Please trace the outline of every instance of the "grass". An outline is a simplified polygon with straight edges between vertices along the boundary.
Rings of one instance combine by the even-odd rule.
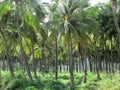
[[[22,73],[22,71],[16,71],[15,74],[17,76],[13,77],[10,77],[10,76],[9,72],[5,71],[7,72],[2,72],[1,76],[0,77],[0,90],[72,90],[70,84],[69,75],[70,74],[65,72],[63,73],[59,73],[58,81],[55,81],[54,78],[54,74],[52,73],[45,74],[44,78],[39,72],[38,77],[40,79],[36,80],[33,80],[33,82],[29,81],[27,77],[26,78],[27,74],[26,73]],[[87,83],[82,83],[83,75],[84,74],[78,73],[74,73],[75,81],[76,88],[75,86],[74,90],[120,90],[120,76],[117,72],[114,76],[110,74],[108,75],[104,74],[106,73],[101,73],[100,75],[102,79],[103,80],[97,81],[96,78],[96,74],[94,73],[88,73],[87,78]]]

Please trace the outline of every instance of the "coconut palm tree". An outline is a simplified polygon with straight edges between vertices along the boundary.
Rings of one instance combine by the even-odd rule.
[[[3,16],[3,13],[1,14],[0,23],[1,25],[0,25],[0,34],[1,34],[1,36],[3,38],[3,41],[4,41],[4,47],[6,51],[7,63],[8,64],[9,70],[11,74],[11,76],[14,76],[14,70],[13,70],[13,66],[12,66],[12,57],[11,57],[11,54],[10,54],[11,52],[10,52],[11,47],[10,47],[10,42],[8,42],[8,35],[5,34],[11,32],[8,30],[8,27],[7,27],[7,20],[9,16],[9,13],[6,13],[6,15],[5,16]],[[0,4],[1,4],[1,7],[4,7],[5,3],[7,3],[7,2],[1,2]],[[6,11],[4,11],[4,13],[7,12],[8,9],[6,9]],[[6,6],[6,8],[9,8],[9,5],[8,6]],[[3,16],[3,19],[2,16]],[[9,34],[10,35],[11,33]],[[4,9],[3,9],[4,10]]]
[[[36,20],[35,16],[38,15],[42,16],[44,14],[40,12],[42,12],[42,11],[40,7],[40,3],[36,0],[20,0],[22,1],[14,0],[4,0],[0,2],[1,6],[0,4],[0,19],[2,19],[3,15],[5,15],[8,11],[11,12],[13,11],[15,13],[11,14],[13,13],[9,13],[14,16],[15,16],[14,19],[15,20],[11,23],[14,23],[15,28],[13,29],[17,30],[18,34],[18,37],[20,48],[22,59],[24,63],[24,67],[25,66],[30,80],[32,80],[32,75],[31,77],[30,69],[28,64],[26,52],[25,52],[22,41],[22,37],[21,30],[25,29],[24,27],[27,25],[32,27],[35,30],[37,30],[38,26],[37,19]],[[14,28],[12,27],[11,27],[12,29]],[[41,18],[40,16],[39,18]]]
[[[117,9],[117,0],[110,0],[112,8],[113,16],[116,29],[118,34],[119,40],[119,50],[120,48],[120,28],[118,22]],[[120,58],[120,52],[118,52],[118,58]],[[120,64],[119,67],[120,69]]]
[[[50,18],[51,19],[51,23],[56,27],[56,30],[59,30],[60,33],[62,33],[62,37],[64,38],[64,43],[68,48],[69,56],[69,60],[70,64],[69,62],[70,71],[69,69],[70,74],[70,78],[71,84],[74,88],[74,81],[73,68],[74,64],[73,55],[73,46],[74,44],[79,42],[82,45],[86,46],[87,44],[86,42],[84,43],[80,41],[84,41],[83,38],[84,40],[83,36],[84,38],[87,29],[88,30],[90,27],[89,26],[91,22],[93,25],[93,21],[90,18],[86,16],[85,9],[87,6],[87,1],[85,0],[80,0],[82,1],[76,0],[61,0],[63,1],[58,1],[56,5],[56,3],[54,3],[54,7],[55,8],[51,7],[51,10],[54,10],[49,14],[52,14]]]

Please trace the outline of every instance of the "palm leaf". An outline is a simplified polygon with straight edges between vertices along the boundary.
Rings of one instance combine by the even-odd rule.
[[[23,14],[25,22],[30,26],[31,26],[35,29],[33,30],[37,30],[38,26],[36,25],[38,25],[36,20],[32,13],[30,11],[26,10],[24,10],[24,16]]]
[[[9,10],[10,12],[11,6],[11,2],[8,0],[3,1],[5,2],[0,2],[0,21],[2,19],[3,15],[5,15]]]

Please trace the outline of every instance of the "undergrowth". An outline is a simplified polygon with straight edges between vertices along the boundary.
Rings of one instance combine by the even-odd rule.
[[[5,71],[7,72],[2,72],[1,76],[0,77],[0,90],[120,90],[120,79],[119,77],[120,75],[116,73],[114,76],[110,74],[108,75],[104,74],[106,73],[101,73],[100,75],[102,79],[102,80],[97,81],[96,79],[97,75],[94,73],[88,73],[87,78],[87,83],[82,83],[83,75],[84,74],[78,73],[74,73],[75,85],[77,86],[73,88],[70,86],[69,73],[59,73],[58,81],[55,81],[54,78],[54,74],[52,73],[45,74],[45,76],[43,76],[40,74],[38,74],[38,80],[29,81],[28,77],[27,79],[27,74],[22,72],[23,71],[16,71],[15,73],[15,77],[11,77],[9,73],[9,72]]]

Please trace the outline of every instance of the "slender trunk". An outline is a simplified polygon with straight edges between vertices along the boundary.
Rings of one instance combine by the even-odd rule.
[[[34,55],[34,42],[32,42],[32,53],[33,65],[33,70],[35,79],[37,79],[36,67],[36,63]]]
[[[46,70],[46,64],[45,53],[45,49],[44,40],[42,43],[42,58],[43,62],[44,62],[42,66],[43,66],[43,68],[42,72],[45,72]]]
[[[117,11],[117,0],[110,0],[112,5],[113,18],[114,18],[114,22],[116,27],[117,33],[118,33],[118,37],[119,37],[119,49],[120,49],[120,28],[118,23],[118,18],[116,14],[116,11]],[[118,50],[118,57],[120,59],[120,50]],[[119,64],[119,71],[120,71],[120,64]],[[119,60],[120,61],[120,60]]]
[[[62,65],[60,61],[60,72],[62,72]]]
[[[37,68],[39,68],[39,72],[41,72],[41,60],[38,60],[39,67]]]
[[[90,61],[89,60],[90,72],[92,72],[92,62]]]
[[[55,40],[55,48],[56,52],[55,65],[55,80],[59,79],[58,78],[58,49],[57,38]]]
[[[32,81],[32,78],[29,66],[27,60],[26,54],[23,47],[21,39],[20,40],[21,37],[19,29],[18,30],[18,34],[20,47],[22,59],[25,67],[26,67],[28,76],[31,81]]]
[[[6,69],[6,61],[5,56],[2,52],[2,58],[3,62],[2,63],[2,67],[1,67],[4,72]]]
[[[67,72],[69,72],[69,59],[67,62]]]
[[[64,64],[63,69],[64,67],[64,72],[66,72],[66,64]]]
[[[12,74],[10,75],[14,77],[14,73],[12,64],[11,61],[12,63],[11,59],[10,52],[8,47],[6,38],[2,30],[0,30],[1,32],[1,34],[3,38],[5,43],[4,44],[6,50],[7,60],[8,65],[10,73]]]
[[[115,68],[117,72],[117,60],[115,63]]]
[[[2,67],[1,67],[4,72],[6,67],[5,61],[6,60],[3,60],[2,65]]]
[[[33,70],[35,79],[37,79],[37,75],[36,68],[36,62],[33,58]]]
[[[117,31],[119,36],[119,42],[120,40],[120,28],[118,22],[118,18],[116,14],[117,8],[116,3],[118,2],[115,0],[111,0],[112,8],[113,15],[114,21],[116,28]]]
[[[76,86],[74,84],[74,77],[73,73],[74,63],[72,52],[72,43],[71,39],[68,45],[69,49],[69,61],[70,59],[69,66],[70,78],[70,82],[72,87]]]
[[[104,71],[105,62],[103,57],[102,66],[102,70]]]
[[[81,55],[82,65],[81,63],[82,67],[83,73],[84,71],[84,55],[83,54]]]
[[[106,59],[105,63],[106,67],[106,72],[108,75],[108,61]]]
[[[79,56],[79,63],[78,65],[79,69],[79,73],[81,70],[81,58]]]
[[[108,61],[109,73],[111,73],[111,62],[110,53],[108,53]]]
[[[53,64],[52,66],[53,74],[55,71],[54,65]]]
[[[117,58],[118,62],[118,70],[120,74],[120,40],[118,43],[118,52],[117,50],[118,54],[118,60]],[[120,38],[119,37],[119,39],[120,39]]]
[[[92,72],[92,61],[91,60],[92,56],[90,56],[89,60],[90,72]]]
[[[76,56],[76,72],[78,72],[78,61]]]
[[[108,51],[107,53],[108,49],[107,51],[107,45],[105,43],[105,63],[106,67],[105,65],[106,72],[108,75],[108,56],[107,58],[108,55]]]
[[[112,37],[111,40],[111,60],[112,68],[111,66],[112,70],[113,76],[115,71],[114,70],[114,65],[113,58],[112,45]]]
[[[99,70],[102,71],[102,58],[100,58],[99,61],[99,67],[100,65]]]
[[[83,83],[86,83],[87,81],[87,65],[86,54],[86,50],[84,48],[83,52],[84,64],[85,62],[84,70],[84,74]]]
[[[93,63],[94,61],[93,66],[94,64],[94,73],[96,73],[96,64],[95,66],[96,63],[94,59]]]
[[[97,44],[96,40],[97,42],[97,38],[95,37],[94,36],[95,41],[94,42],[94,48],[95,48],[94,52],[96,64],[96,70],[97,76],[97,80],[100,80],[101,79],[99,73],[99,65],[98,67],[99,63],[99,59],[97,49],[96,42]]]
[[[96,68],[97,76],[97,80],[101,80],[99,72],[99,57],[100,56],[96,55]]]
[[[16,5],[16,10],[17,8],[16,17],[16,21],[18,33],[18,37],[20,48],[22,59],[24,63],[25,68],[26,66],[28,76],[31,81],[32,81],[32,77],[29,66],[27,61],[27,57],[22,44],[21,34],[20,29],[18,17],[19,17],[18,12],[19,5],[17,0],[15,1]]]

